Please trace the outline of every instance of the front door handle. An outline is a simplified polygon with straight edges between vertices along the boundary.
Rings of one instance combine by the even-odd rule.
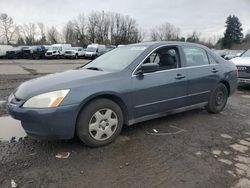
[[[215,68],[214,67],[211,71],[212,73],[216,73],[220,71]]]
[[[185,76],[181,74],[177,74],[175,78],[176,79],[180,80],[184,78],[185,78]]]

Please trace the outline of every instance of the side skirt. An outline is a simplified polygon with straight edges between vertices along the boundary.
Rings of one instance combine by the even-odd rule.
[[[128,123],[129,126],[137,123],[150,120],[162,117],[169,115],[178,113],[186,111],[195,109],[203,107],[207,105],[208,103],[209,102],[205,102],[197,104],[184,107],[176,109],[171,110],[164,112],[151,115],[149,115],[141,117],[134,119],[129,120]]]

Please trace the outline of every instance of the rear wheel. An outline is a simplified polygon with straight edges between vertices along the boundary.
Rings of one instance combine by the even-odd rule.
[[[123,114],[120,107],[114,102],[110,100],[106,99],[97,99],[92,102],[85,107],[80,113],[77,121],[76,130],[78,137],[87,145],[92,147],[96,147],[105,145],[113,141],[120,133],[122,129],[123,123]]]
[[[228,96],[228,91],[225,85],[221,83],[220,82],[212,92],[211,92],[208,104],[206,107],[206,110],[210,113],[220,113],[225,107],[227,102]]]

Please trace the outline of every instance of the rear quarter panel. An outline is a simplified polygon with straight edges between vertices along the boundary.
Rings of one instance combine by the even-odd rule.
[[[225,61],[221,63],[222,71],[223,69],[222,81],[227,81],[225,82],[229,83],[230,89],[230,95],[232,95],[236,90],[238,86],[238,73],[237,68],[233,62],[229,61],[226,61],[225,59]]]

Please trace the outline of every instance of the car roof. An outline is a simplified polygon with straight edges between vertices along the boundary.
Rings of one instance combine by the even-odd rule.
[[[208,48],[204,46],[199,44],[187,42],[175,41],[149,41],[150,42],[133,43],[135,44],[126,45],[129,46],[145,46],[152,47],[150,46],[154,47],[152,46],[156,47],[164,45],[189,45],[199,47],[206,48],[206,49]]]

